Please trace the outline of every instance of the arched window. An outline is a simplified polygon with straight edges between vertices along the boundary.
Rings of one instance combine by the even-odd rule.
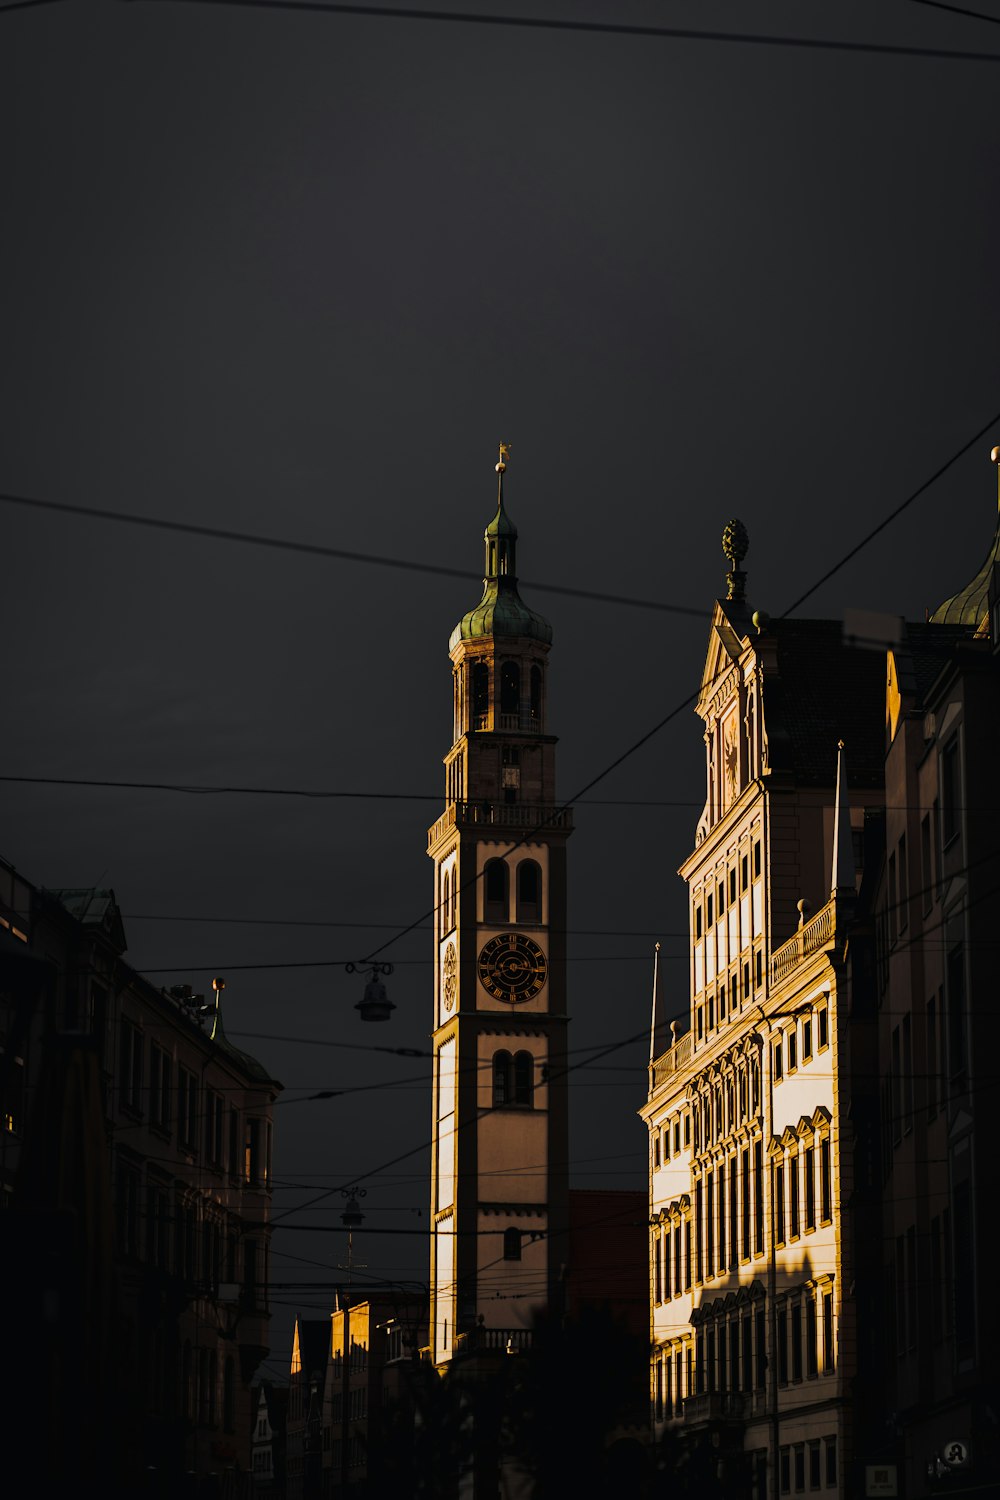
[[[503,1107],[511,1102],[512,1070],[512,1059],[510,1053],[506,1051],[498,1051],[493,1058],[493,1107]]]
[[[512,1227],[505,1230],[503,1238],[503,1259],[509,1261],[521,1261],[521,1231],[517,1228]]]
[[[489,708],[489,668],[487,662],[477,661],[472,664],[471,679],[473,727],[483,727],[483,722],[488,718]]]
[[[541,869],[534,860],[527,859],[521,861],[517,867],[517,919],[519,923],[536,923],[541,921]]]
[[[442,929],[447,932],[453,924],[451,917],[451,882],[450,871],[445,870],[443,881],[441,912]]]
[[[521,1051],[514,1055],[513,1066],[513,1103],[530,1107],[533,1102],[533,1083],[534,1061],[532,1054],[525,1051]]]
[[[495,923],[506,923],[509,919],[509,871],[507,862],[502,859],[493,859],[487,862],[484,873],[485,891],[485,921]]]
[[[540,727],[542,716],[542,669],[537,665],[532,665],[530,673],[530,712],[531,718],[536,727]]]
[[[518,663],[511,661],[503,661],[501,669],[500,698],[500,711],[502,716],[518,716],[520,704],[520,669]]]

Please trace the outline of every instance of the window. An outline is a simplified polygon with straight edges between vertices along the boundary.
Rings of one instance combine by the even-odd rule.
[[[774,1211],[774,1231],[775,1243],[780,1246],[785,1244],[786,1237],[785,1204],[785,1171],[784,1164],[776,1161],[773,1168]]]
[[[537,665],[532,665],[530,672],[530,713],[532,722],[536,727],[540,724],[542,716],[542,669]]]
[[[474,728],[485,728],[489,715],[489,666],[484,662],[476,662],[472,664],[471,681],[472,705]]]
[[[541,921],[541,871],[539,866],[534,860],[524,859],[517,865],[517,919],[519,923],[537,923]]]
[[[737,876],[735,866],[728,872],[729,894],[729,899],[730,903],[734,903],[737,898]]]
[[[832,1217],[832,1186],[831,1163],[831,1146],[829,1137],[823,1137],[820,1146],[820,1214],[821,1222],[829,1222]]]
[[[808,1062],[812,1057],[812,1023],[811,1018],[805,1018],[802,1023],[802,1055],[803,1063]]]
[[[787,1034],[787,1062],[788,1070],[793,1072],[797,1067],[797,1032],[794,1026]]]
[[[205,1122],[205,1148],[206,1158],[211,1165],[217,1168],[221,1167],[223,1160],[223,1134],[224,1102],[222,1096],[209,1089],[206,1093]]]
[[[887,911],[889,939],[891,943],[896,941],[898,926],[898,888],[896,855],[894,851],[888,858],[887,885]]]
[[[833,1291],[824,1290],[821,1303],[822,1321],[823,1367],[824,1373],[832,1373],[835,1367],[834,1331],[833,1316]]]
[[[150,1044],[149,1123],[160,1131],[169,1132],[171,1127],[172,1062],[170,1056],[155,1043]]]
[[[178,1106],[177,1111],[179,1144],[190,1153],[196,1151],[197,1141],[197,1081],[193,1073],[183,1066],[178,1067]]]
[[[928,811],[921,820],[921,889],[922,911],[925,916],[933,907],[934,891],[933,848],[931,821],[931,815]]]
[[[137,1025],[123,1016],[121,1023],[121,1048],[120,1063],[121,1105],[133,1113],[141,1113],[142,1093],[143,1034]]]
[[[789,1158],[788,1165],[789,1206],[790,1227],[789,1236],[792,1239],[798,1238],[800,1233],[799,1157],[797,1152],[792,1152]]]
[[[759,839],[753,844],[753,873],[755,879],[759,877],[761,873],[762,864],[761,853],[761,843]]]
[[[805,1489],[805,1445],[801,1443],[796,1443],[793,1448],[793,1466],[794,1488],[797,1493]]]
[[[775,1082],[781,1082],[783,1075],[782,1048],[782,1041],[779,1039],[773,1043],[773,1074]]]
[[[520,1261],[522,1254],[522,1231],[514,1226],[504,1230],[503,1239],[503,1260],[508,1261]]]
[[[239,1176],[240,1120],[238,1110],[230,1106],[229,1113],[228,1166],[228,1173],[231,1179],[236,1180]]]
[[[520,667],[515,661],[503,661],[501,668],[500,703],[500,714],[506,718],[512,717],[517,720],[519,716],[520,700]]]
[[[791,1377],[793,1382],[801,1382],[803,1375],[802,1350],[802,1308],[800,1300],[794,1300],[791,1306]]]
[[[901,934],[908,928],[908,901],[909,897],[906,840],[905,833],[899,839],[899,910],[898,929]]]
[[[933,995],[926,1005],[926,1048],[927,1070],[927,1118],[929,1122],[936,1118],[939,1095],[939,1069],[937,1045],[937,1016],[935,999]]]
[[[837,1440],[835,1436],[829,1436],[824,1439],[825,1459],[825,1480],[827,1488],[837,1486]]]
[[[791,1455],[789,1447],[784,1446],[779,1449],[779,1466],[780,1492],[785,1495],[791,1492]]]
[[[521,1051],[514,1055],[513,1063],[514,1081],[513,1102],[518,1105],[531,1107],[533,1101],[533,1079],[534,1059],[528,1051]]]
[[[824,1050],[829,1044],[829,1020],[827,1007],[823,1005],[817,1013],[817,1044],[818,1050]]]
[[[958,738],[955,734],[942,749],[940,758],[941,824],[943,845],[947,847],[957,836],[960,830]]]
[[[493,859],[486,862],[484,875],[485,887],[485,921],[495,923],[506,923],[509,919],[509,872],[506,860],[500,859]]]
[[[818,1372],[818,1347],[817,1310],[815,1298],[811,1293],[807,1298],[805,1306],[806,1362],[806,1373],[808,1377],[815,1378]]]
[[[786,1307],[780,1306],[777,1315],[777,1377],[779,1385],[784,1386],[788,1385],[788,1315]]]
[[[805,1227],[807,1231],[814,1229],[815,1225],[815,1150],[813,1144],[808,1144],[803,1153],[804,1177],[805,1192],[804,1196],[805,1212]]]
[[[449,931],[452,925],[450,918],[451,906],[451,884],[450,871],[445,870],[443,878],[441,908],[441,926],[443,931]]]
[[[700,903],[694,908],[695,935],[696,939],[700,939],[703,934],[703,915]]]
[[[810,1490],[818,1490],[821,1486],[821,1444],[819,1440],[811,1440],[808,1445],[808,1480]]]

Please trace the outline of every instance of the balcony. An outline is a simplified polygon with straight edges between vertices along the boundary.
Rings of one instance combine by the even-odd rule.
[[[772,988],[782,982],[804,958],[820,950],[832,948],[836,936],[837,924],[837,903],[834,897],[812,918],[801,926],[791,939],[775,950],[770,959],[770,983]]]
[[[693,1054],[693,1036],[690,1030],[679,1037],[668,1050],[655,1060],[653,1085],[654,1089],[666,1081],[690,1062]]]
[[[683,1421],[691,1425],[719,1420],[743,1420],[751,1414],[752,1398],[749,1393],[737,1392],[700,1393],[683,1400]]]
[[[476,802],[458,801],[450,805],[431,829],[428,836],[428,847],[432,849],[439,839],[452,827],[501,827],[527,832],[572,831],[572,809],[553,804]]]
[[[490,1328],[479,1325],[457,1336],[455,1354],[469,1354],[475,1352],[510,1354],[525,1352],[531,1347],[532,1337],[531,1330],[523,1328]]]

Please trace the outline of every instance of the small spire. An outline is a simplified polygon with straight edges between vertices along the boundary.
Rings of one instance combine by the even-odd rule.
[[[745,597],[746,574],[741,569],[742,562],[749,549],[749,539],[747,529],[739,519],[734,518],[727,523],[722,536],[722,550],[730,565],[730,569],[727,574],[727,600],[743,601]]]
[[[844,740],[839,740],[838,746],[837,773],[833,839],[831,884],[831,896],[856,895],[855,870],[851,830],[850,807],[844,749]]]
[[[649,1063],[650,1067],[661,1050],[658,1032],[662,1031],[662,1021],[659,984],[659,968],[658,963],[661,944],[657,941],[654,948],[651,1018]]]

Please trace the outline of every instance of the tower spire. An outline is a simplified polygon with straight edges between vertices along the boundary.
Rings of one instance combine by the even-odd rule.
[[[837,774],[833,840],[831,883],[831,896],[856,895],[855,869],[851,831],[850,807],[843,739],[838,744]]]

